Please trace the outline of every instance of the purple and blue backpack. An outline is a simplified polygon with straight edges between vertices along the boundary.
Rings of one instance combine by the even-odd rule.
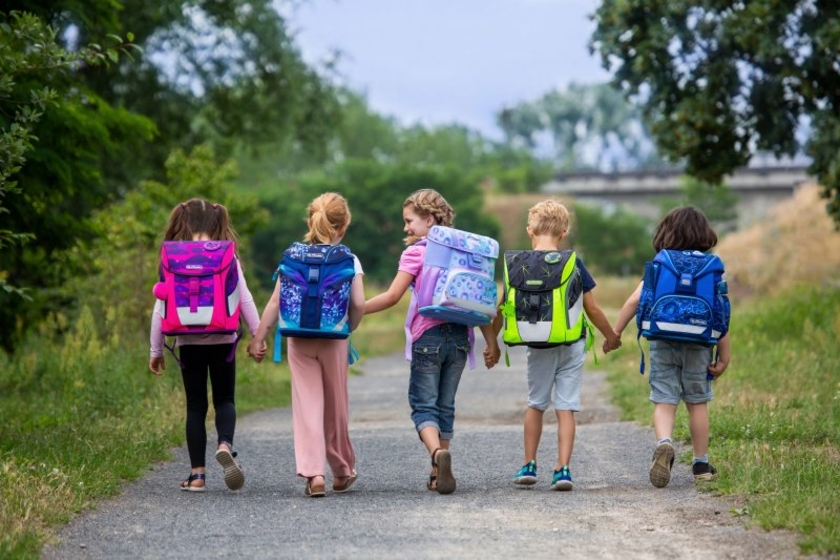
[[[296,242],[286,250],[272,279],[281,278],[278,327],[274,348],[274,360],[280,362],[281,336],[308,338],[343,339],[351,336],[348,315],[351,287],[356,273],[354,257],[349,248],[343,245],[316,244],[312,245]]]
[[[171,336],[202,334],[236,334],[239,328],[240,308],[239,271],[236,262],[234,241],[165,241],[161,247],[160,280],[153,288],[154,296],[163,302],[161,331],[164,335]]]
[[[425,271],[423,285],[416,290],[418,314],[447,322],[476,326],[488,324],[497,313],[497,286],[494,279],[496,261],[499,254],[499,243],[492,238],[435,224],[429,231],[425,240],[426,250],[423,267]]]

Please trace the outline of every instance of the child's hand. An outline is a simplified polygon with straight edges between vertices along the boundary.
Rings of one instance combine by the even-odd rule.
[[[252,340],[248,347],[248,354],[255,362],[260,363],[264,358],[267,348],[267,344],[263,341]]]
[[[716,361],[709,366],[708,371],[715,379],[722,375],[728,366],[729,360],[728,358],[725,359],[720,356],[718,356]]]
[[[483,355],[486,368],[490,369],[498,363],[500,358],[501,352],[498,344],[493,344],[492,347],[489,345],[484,348]]]
[[[149,369],[156,375],[161,375],[165,369],[165,359],[162,357],[151,357],[149,363]]]
[[[620,334],[615,331],[613,331],[611,336],[606,337],[603,343],[602,350],[604,354],[608,353],[619,348],[622,344]]]

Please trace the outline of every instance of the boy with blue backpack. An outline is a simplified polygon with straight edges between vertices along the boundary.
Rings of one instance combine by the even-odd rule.
[[[708,460],[709,418],[707,404],[713,397],[711,381],[721,376],[730,362],[730,339],[728,335],[730,307],[723,275],[723,264],[717,255],[707,254],[717,243],[717,236],[703,213],[693,206],[675,208],[665,216],[656,229],[652,244],[657,253],[655,259],[647,264],[643,281],[623,305],[613,328],[619,337],[632,318],[636,317],[639,334],[650,340],[650,399],[655,405],[653,417],[657,443],[649,473],[650,482],[659,489],[669,484],[675,453],[672,436],[677,407],[681,399],[687,406],[693,450],[692,472],[696,483],[717,479],[717,471]],[[640,371],[644,374],[644,354]]]

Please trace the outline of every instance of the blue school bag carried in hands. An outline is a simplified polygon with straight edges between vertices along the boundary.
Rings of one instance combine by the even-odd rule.
[[[730,307],[724,273],[723,263],[718,256],[697,251],[663,249],[646,265],[641,293],[636,316],[639,337],[644,337],[650,340],[667,340],[713,346],[729,331]],[[642,354],[640,373],[644,374],[644,354]]]
[[[351,335],[348,314],[351,288],[356,272],[354,258],[349,248],[343,245],[316,244],[312,245],[296,242],[286,250],[272,279],[281,278],[278,325],[274,348],[274,362],[281,361],[281,336],[307,338],[344,339]],[[351,346],[351,364],[354,350]]]

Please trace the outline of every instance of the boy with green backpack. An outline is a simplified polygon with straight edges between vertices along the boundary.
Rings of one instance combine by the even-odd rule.
[[[504,268],[505,288],[501,311],[492,323],[497,334],[504,324],[503,339],[506,345],[527,345],[528,406],[524,421],[524,437],[525,463],[514,477],[514,483],[529,486],[537,481],[537,452],[542,433],[543,416],[553,397],[558,428],[558,454],[550,487],[555,490],[566,491],[573,489],[569,466],[575,438],[575,412],[580,411],[580,398],[585,351],[591,346],[592,334],[587,319],[605,336],[605,347],[613,350],[622,344],[595,299],[593,291],[596,285],[592,277],[574,251],[560,249],[561,244],[569,229],[569,211],[558,200],[550,199],[539,203],[529,209],[526,229],[532,245],[532,250],[505,252]]]

